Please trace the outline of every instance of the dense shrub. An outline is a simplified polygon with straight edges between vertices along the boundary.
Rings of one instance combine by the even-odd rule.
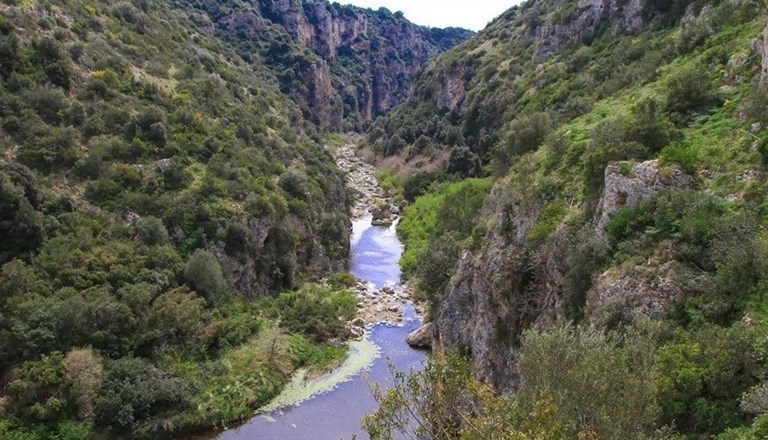
[[[426,193],[429,189],[429,188],[433,183],[442,179],[441,173],[433,172],[425,172],[421,171],[413,174],[406,179],[403,184],[403,190],[402,190],[404,199],[409,202],[413,202],[418,197]]]
[[[645,324],[622,335],[618,333],[610,334],[587,328],[558,328],[545,332],[530,331],[523,336],[518,366],[522,381],[517,397],[525,408],[535,409],[535,403],[550,398],[557,409],[554,418],[571,433],[571,438],[578,438],[580,433],[590,433],[597,438],[642,438],[654,432],[659,411],[652,382],[645,377],[656,362],[655,345],[655,330],[653,324]]]
[[[647,157],[649,153],[646,146],[638,142],[626,139],[625,120],[619,119],[600,124],[593,132],[591,141],[584,154],[582,160],[584,164],[586,185],[587,191],[594,192],[603,185],[605,169],[610,162],[632,159],[641,159]]]
[[[294,197],[301,200],[306,199],[309,195],[309,183],[306,174],[297,170],[290,170],[280,176],[279,182],[281,187],[289,194]]]
[[[209,251],[202,249],[197,249],[190,257],[186,264],[184,275],[185,279],[191,288],[195,290],[200,294],[209,298],[213,295],[221,293],[227,289],[227,283],[223,276],[221,268],[215,256]]]
[[[345,290],[336,291],[319,285],[306,285],[297,291],[282,293],[277,300],[281,316],[281,325],[293,332],[303,333],[318,340],[324,340],[341,336],[345,326],[345,322],[354,318],[356,311],[356,299],[349,291]]]
[[[24,252],[37,248],[42,242],[45,236],[45,232],[43,215],[36,209],[41,204],[34,178],[24,167],[5,166],[0,168],[0,235],[4,237],[0,244],[0,264]]]
[[[166,245],[171,241],[167,229],[161,220],[155,217],[149,216],[142,219],[142,220],[136,227],[137,238],[143,243],[150,246],[157,245]]]
[[[666,110],[671,113],[677,113],[683,115],[703,111],[721,104],[722,100],[718,92],[717,85],[708,70],[705,66],[695,66],[691,67],[684,67],[679,71],[669,80],[666,104]]]
[[[518,117],[509,124],[505,142],[496,149],[494,158],[496,162],[495,166],[497,173],[501,174],[508,169],[511,165],[515,157],[538,148],[552,129],[553,122],[547,113],[533,113],[533,114]]]
[[[481,171],[481,165],[480,158],[467,147],[455,147],[451,149],[448,164],[446,171],[449,174],[455,175],[462,178],[471,177],[475,177],[479,175]]]
[[[709,327],[696,334],[679,334],[672,343],[662,348],[659,354],[659,363],[654,376],[662,412],[662,423],[673,425],[685,432],[694,432],[704,434],[721,432],[727,428],[739,426],[746,421],[746,417],[739,407],[739,398],[765,374],[765,363],[764,354],[765,334],[763,330],[742,325],[736,325],[730,328]]]
[[[440,303],[442,295],[456,268],[463,246],[462,236],[454,230],[441,235],[439,239],[430,241],[429,245],[422,252],[419,257],[420,263],[416,272],[417,286],[421,291],[426,293],[430,306],[430,313],[434,313]]]
[[[140,359],[134,358],[124,358],[107,363],[102,384],[96,403],[96,417],[99,423],[112,428],[118,433],[130,432],[139,429],[150,431],[153,423],[160,423],[165,415],[182,412],[190,407],[193,391],[188,384],[168,371],[164,371]]]

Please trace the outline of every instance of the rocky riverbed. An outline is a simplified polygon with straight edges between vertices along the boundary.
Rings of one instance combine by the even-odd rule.
[[[368,216],[372,216],[372,226],[391,226],[399,216],[401,207],[393,201],[392,194],[382,189],[375,175],[375,168],[356,155],[356,145],[351,143],[331,149],[338,166],[347,173],[347,184],[356,194],[356,202],[352,209],[352,222]]]
[[[347,184],[357,195],[355,204],[352,209],[352,221],[375,226],[390,227],[397,224],[401,208],[393,199],[391,194],[382,189],[375,175],[375,168],[356,155],[356,146],[351,143],[331,149],[339,167],[347,173]],[[411,296],[411,290],[407,284],[388,284],[378,288],[371,283],[360,281],[352,289],[358,300],[358,317],[348,324],[350,333],[355,339],[363,336],[365,327],[381,322],[398,323],[403,321],[403,304],[412,304],[419,315],[423,313],[423,305],[414,302]]]

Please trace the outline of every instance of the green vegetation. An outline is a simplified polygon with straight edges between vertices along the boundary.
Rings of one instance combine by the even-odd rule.
[[[352,319],[355,299],[345,290],[343,274],[331,287],[299,286],[342,266],[347,256],[348,216],[342,176],[318,141],[317,128],[303,118],[300,107],[279,90],[274,69],[257,56],[245,59],[221,39],[210,35],[209,23],[188,2],[127,1],[4,1],[0,18],[0,306],[0,437],[16,439],[163,438],[244,417],[279,393],[296,368],[332,365],[346,353],[323,342],[330,337],[343,337],[340,317]]]
[[[373,439],[390,439],[393,433],[403,432],[443,439],[526,438],[564,439],[585,438],[682,439],[674,431],[720,432],[726,426],[744,423],[747,418],[742,411],[763,415],[755,419],[754,425],[725,432],[718,439],[758,439],[765,433],[765,382],[760,382],[768,367],[763,349],[766,330],[741,325],[728,329],[712,327],[696,336],[687,333],[671,332],[671,327],[641,319],[619,331],[604,332],[586,327],[556,327],[550,331],[526,331],[520,346],[518,369],[521,379],[518,389],[504,397],[472,376],[471,362],[464,358],[450,357],[444,362],[431,362],[424,371],[412,375],[396,374],[395,388],[375,391],[382,408],[365,418],[365,427]]]
[[[472,238],[475,222],[479,218],[484,201],[492,186],[491,179],[467,179],[461,181],[437,185],[428,193],[416,199],[414,203],[406,208],[403,219],[398,226],[398,233],[405,245],[405,250],[401,258],[401,266],[406,274],[415,276],[417,287],[437,304],[436,296],[441,294],[449,280],[462,248]]]
[[[478,35],[427,64],[413,86],[415,97],[376,122],[367,136],[377,154],[423,170],[404,181],[404,198],[413,200],[400,225],[406,248],[402,266],[428,294],[433,312],[448,304],[459,317],[473,306],[445,303],[446,281],[455,274],[459,256],[471,250],[476,260],[461,272],[499,307],[498,316],[478,317],[477,327],[446,330],[470,338],[486,330],[503,329],[503,341],[491,341],[482,361],[447,359],[414,376],[401,375],[395,390],[379,394],[383,408],[367,420],[373,438],[389,438],[391,432],[414,430],[439,438],[507,438],[571,438],[756,439],[765,437],[768,418],[764,380],[768,365],[763,346],[768,329],[768,262],[766,176],[766,91],[762,53],[765,7],[760,3],[725,1],[643,2],[644,29],[623,33],[617,20],[587,29],[568,28],[589,11],[573,2],[530,1],[509,10]],[[493,191],[476,196],[484,216],[464,215],[467,224],[440,230],[448,188],[458,188],[462,182],[441,183],[457,174],[445,159],[459,150],[479,157],[483,175],[494,176]],[[520,386],[505,397],[472,378],[474,368],[488,378],[492,363],[505,354],[516,367]],[[480,265],[511,272],[498,277],[519,284],[501,286]],[[463,94],[455,106],[442,97],[459,88]],[[467,339],[443,343],[461,352]],[[607,202],[622,205],[605,213]],[[569,33],[569,40],[558,41],[558,33]],[[557,31],[540,27],[560,23]],[[695,12],[682,23],[686,10]]]

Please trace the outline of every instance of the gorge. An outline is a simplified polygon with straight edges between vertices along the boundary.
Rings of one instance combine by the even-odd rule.
[[[216,428],[202,438],[311,438],[348,437],[614,439],[760,439],[768,437],[768,82],[768,15],[764,1],[744,0],[529,0],[511,7],[480,32],[422,27],[387,9],[370,10],[318,0],[6,0],[0,3],[0,439],[180,438]],[[432,356],[408,348],[402,338],[424,320],[417,345],[432,345]],[[365,376],[384,387],[371,395]],[[395,361],[394,378],[386,367],[387,355]]]

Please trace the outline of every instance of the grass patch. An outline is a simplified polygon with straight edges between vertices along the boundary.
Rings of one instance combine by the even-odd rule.
[[[226,352],[217,360],[200,363],[194,361],[171,358],[166,361],[176,373],[194,386],[197,392],[194,398],[194,409],[181,414],[173,422],[173,431],[186,432],[213,426],[224,426],[234,421],[243,420],[251,415],[253,411],[265,405],[279,394],[297,368],[306,367],[311,372],[324,372],[343,361],[348,347],[336,347],[315,342],[306,337],[286,334],[275,328],[265,330],[244,345]]]

